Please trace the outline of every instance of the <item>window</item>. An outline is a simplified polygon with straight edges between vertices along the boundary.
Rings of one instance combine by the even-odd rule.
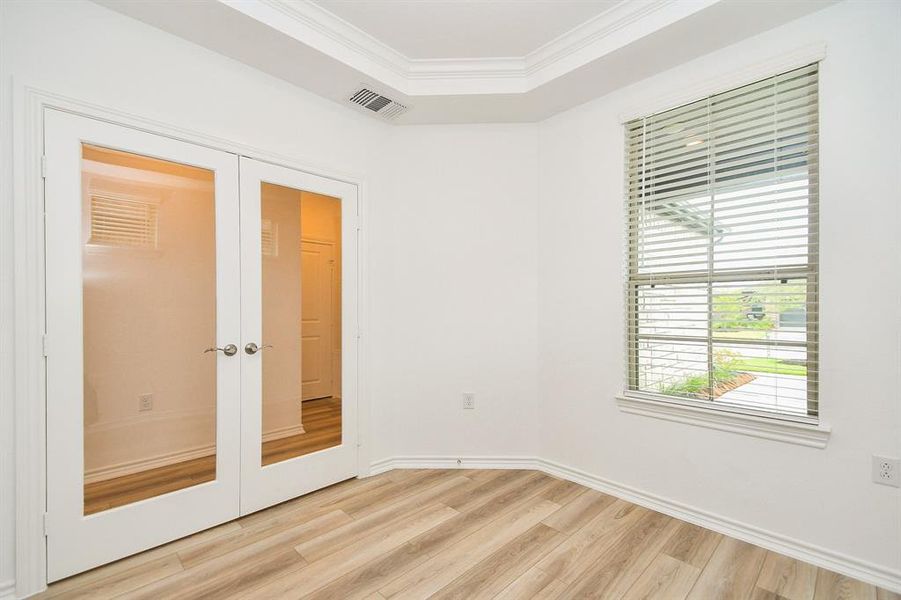
[[[817,341],[818,249],[818,65],[814,64],[625,124],[627,208],[627,394],[763,415],[815,420],[818,414]]]

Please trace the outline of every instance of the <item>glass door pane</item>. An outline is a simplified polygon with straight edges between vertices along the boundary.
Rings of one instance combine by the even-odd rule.
[[[339,199],[261,181],[260,190],[262,302],[262,412],[261,465],[269,465],[340,445],[342,438],[342,406],[340,394],[341,310],[340,299],[341,205]]]
[[[217,351],[203,352],[216,344],[216,225],[214,171],[83,143],[82,148],[82,246],[84,430],[84,515],[93,514],[216,479]]]

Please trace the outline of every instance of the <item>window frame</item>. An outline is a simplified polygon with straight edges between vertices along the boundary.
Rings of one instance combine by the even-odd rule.
[[[635,122],[732,92],[751,84],[775,78],[801,68],[816,66],[816,85],[819,89],[819,60],[811,60],[805,64],[773,73],[739,85],[735,85],[646,115],[623,120],[625,142],[623,151],[626,175],[624,185],[626,259],[624,276],[626,377],[624,391],[616,399],[622,411],[696,424],[790,442],[800,434],[803,444],[824,448],[831,429],[821,422],[819,395],[819,222],[819,136],[814,143],[817,160],[808,161],[808,211],[807,216],[808,254],[805,266],[716,270],[710,254],[707,271],[639,273],[639,245],[631,230],[635,199],[629,189],[629,172],[636,167],[630,160],[629,129]],[[739,338],[713,337],[713,290],[716,283],[804,280],[806,289],[806,340],[774,342],[774,346],[801,348],[805,350],[807,414],[783,412],[733,404],[716,404],[712,400],[696,399],[639,389],[639,347],[642,340],[707,342],[708,376],[712,378],[713,344],[748,345],[761,343]],[[652,284],[673,284],[707,282],[708,302],[707,337],[643,334],[639,332],[639,288]],[[786,434],[770,435],[774,421],[793,430]],[[710,181],[715,181],[716,169],[711,161],[706,172]],[[819,97],[817,97],[816,129],[819,133]],[[713,233],[708,233],[710,252],[713,248]],[[711,211],[715,211],[715,202],[711,198]],[[768,424],[762,430],[759,422]]]

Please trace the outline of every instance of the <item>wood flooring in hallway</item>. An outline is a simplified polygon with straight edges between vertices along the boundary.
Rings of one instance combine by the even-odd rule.
[[[210,455],[111,479],[86,484],[84,490],[85,514],[88,515],[206,482],[215,479],[215,455]],[[303,402],[302,415],[305,433],[268,441],[262,444],[262,465],[267,465],[339,445],[342,433],[341,399],[330,397]]]

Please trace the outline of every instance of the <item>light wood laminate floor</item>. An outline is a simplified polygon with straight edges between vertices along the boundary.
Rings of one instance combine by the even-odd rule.
[[[173,598],[310,599],[458,599],[617,598],[793,600],[898,600],[898,595],[666,516],[598,492],[533,471],[477,470],[398,470],[361,480],[351,480],[54,584],[40,597],[168,599]]]
[[[215,455],[198,458],[98,482],[89,483],[84,486],[85,515],[92,514],[213,480],[215,476]],[[262,445],[262,465],[267,465],[339,445],[342,437],[341,399],[328,397],[303,402],[302,415],[305,433],[265,442]]]

